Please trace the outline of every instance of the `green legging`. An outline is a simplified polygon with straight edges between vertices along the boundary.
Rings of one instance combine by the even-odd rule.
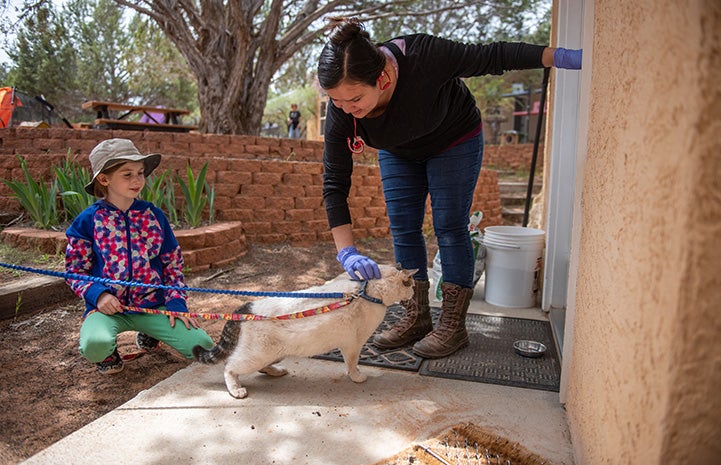
[[[196,344],[206,348],[212,348],[214,343],[210,336],[203,330],[199,328],[193,328],[187,329],[184,323],[176,318],[174,327],[170,326],[169,317],[165,315],[147,314],[119,314],[107,315],[97,311],[86,317],[80,329],[79,344],[80,353],[91,362],[97,363],[105,359],[115,351],[117,334],[127,331],[138,331],[161,341],[172,347],[187,358],[193,358],[192,349]]]

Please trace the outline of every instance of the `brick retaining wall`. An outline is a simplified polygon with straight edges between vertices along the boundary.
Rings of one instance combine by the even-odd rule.
[[[483,166],[499,170],[530,171],[531,162],[532,160],[533,144],[511,144],[507,145],[485,145],[484,152]],[[543,154],[544,148],[543,144],[539,144],[536,166],[537,170],[543,168],[544,159]]]
[[[174,231],[183,253],[183,257],[186,271],[191,272],[203,271],[212,267],[221,267],[236,260],[247,253],[247,246],[242,223],[238,222],[223,222],[191,229],[183,229]],[[64,253],[67,244],[67,240],[64,232],[15,227],[8,227],[0,232],[0,241],[17,248],[29,250],[36,250],[42,253],[53,254]]]
[[[186,163],[197,174],[205,162],[209,163],[207,178],[209,183],[214,183],[216,191],[216,220],[226,222],[241,222],[244,236],[250,242],[272,243],[287,242],[298,245],[331,240],[322,199],[322,142],[245,136],[128,131],[18,128],[0,129],[0,176],[4,179],[19,179],[22,175],[15,154],[25,157],[30,171],[35,178],[53,179],[52,169],[69,154],[88,167],[87,155],[99,141],[114,137],[129,138],[145,153],[156,152],[164,154],[159,170],[170,169],[184,177]],[[354,167],[353,182],[349,200],[355,237],[384,237],[390,233],[374,150],[369,149]],[[471,209],[485,213],[481,227],[501,224],[501,208],[496,171],[483,169],[481,173]],[[20,212],[21,208],[8,187],[0,184],[0,212]],[[486,148],[486,162],[499,158],[498,150],[490,146]],[[515,161],[522,146],[512,146]]]

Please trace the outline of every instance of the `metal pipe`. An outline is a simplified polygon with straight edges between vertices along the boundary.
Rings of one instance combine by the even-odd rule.
[[[533,190],[533,186],[536,162],[537,162],[538,149],[546,98],[548,83],[550,72],[550,68],[545,68],[544,72],[541,97],[540,96],[539,112],[534,143],[531,165],[526,198],[523,219],[523,227],[527,227]]]

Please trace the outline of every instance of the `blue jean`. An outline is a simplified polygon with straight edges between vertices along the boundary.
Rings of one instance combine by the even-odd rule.
[[[441,257],[444,282],[451,283],[467,288],[473,288],[474,266],[473,250],[468,229],[470,210],[483,158],[483,133],[440,153],[422,160],[409,160],[380,149],[378,154],[382,183],[393,241],[395,258],[405,269],[419,269],[414,279],[428,280],[428,260],[423,228],[426,200],[430,193],[433,225]]]
[[[289,125],[289,129],[288,138],[293,139],[300,139],[300,126],[295,127],[295,128],[291,125]]]

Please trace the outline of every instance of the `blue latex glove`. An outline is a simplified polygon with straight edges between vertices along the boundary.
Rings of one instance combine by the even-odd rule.
[[[582,59],[582,49],[576,50],[561,48],[556,48],[554,55],[554,66],[557,68],[572,69],[577,70],[581,69]]]
[[[365,256],[359,254],[356,248],[352,246],[348,246],[339,251],[336,258],[353,280],[359,280],[380,279],[381,275],[378,265],[371,259]]]

